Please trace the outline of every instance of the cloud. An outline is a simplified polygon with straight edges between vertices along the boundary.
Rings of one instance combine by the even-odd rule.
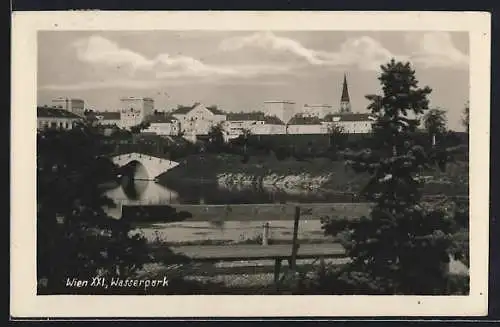
[[[237,85],[265,85],[272,86],[288,84],[288,80],[279,79],[263,80],[264,79],[249,78],[256,75],[251,75],[257,73],[250,71],[244,76],[248,78],[221,76],[200,76],[196,78],[191,78],[184,76],[177,78],[163,78],[141,79],[132,79],[128,78],[120,79],[93,81],[87,81],[70,84],[49,84],[40,86],[39,89],[46,91],[80,91],[85,90],[118,89],[148,89],[169,86],[180,86],[200,84],[222,85],[226,84]],[[168,77],[173,77],[173,74]]]
[[[105,38],[98,36],[91,36],[87,38],[78,40],[72,44],[77,52],[77,58],[82,61],[94,64],[100,64],[110,66],[127,66],[133,69],[149,69],[154,65],[154,61],[148,59],[141,55],[130,50],[119,47],[117,44]]]
[[[160,81],[156,80],[136,80],[124,79],[122,80],[91,81],[88,81],[71,84],[49,84],[41,86],[39,90],[71,91],[82,90],[88,90],[111,89],[115,88],[132,89],[146,89],[159,86]]]
[[[378,70],[381,65],[388,62],[392,58],[403,61],[409,60],[417,64],[422,64],[425,68],[441,67],[460,68],[467,67],[469,59],[467,55],[463,53],[455,47],[449,33],[438,32],[419,34],[414,34],[410,37],[405,37],[407,46],[413,49],[404,53],[393,53],[372,37],[364,36],[346,39],[340,46],[338,50],[331,52],[308,48],[294,39],[278,36],[271,32],[259,32],[245,36],[228,38],[219,43],[220,51],[235,51],[247,48],[256,48],[271,52],[287,54],[293,57],[298,58],[311,65],[329,67],[338,67],[353,66],[363,70]]]
[[[271,32],[259,32],[246,36],[229,38],[222,41],[218,48],[223,51],[235,51],[250,47],[263,49],[272,52],[281,52],[299,58],[312,65],[323,66],[346,66],[353,65],[365,70],[374,70],[379,68],[379,66],[393,57],[401,57],[393,54],[375,39],[365,36],[357,38],[350,38],[340,45],[340,49],[335,52],[330,52],[312,49],[306,47],[297,41],[289,38],[278,36]]]
[[[409,35],[404,39],[408,45],[415,48],[415,50],[412,54],[410,59],[414,62],[422,65],[428,68],[437,67],[445,67],[468,68],[469,62],[469,56],[460,50],[455,46],[449,32],[428,32],[420,35]]]
[[[286,67],[273,67],[257,65],[226,66],[206,64],[199,60],[188,56],[176,55],[171,55],[167,53],[162,53],[151,59],[129,49],[123,48],[116,43],[100,36],[93,36],[75,41],[73,45],[77,52],[77,58],[84,62],[115,68],[118,67],[128,69],[129,74],[134,75],[138,73],[152,73],[151,77],[163,79],[187,77],[205,77],[209,76],[246,77],[262,74],[268,75],[272,74],[287,73]]]

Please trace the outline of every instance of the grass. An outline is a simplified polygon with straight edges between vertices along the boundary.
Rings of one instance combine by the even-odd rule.
[[[367,182],[369,177],[367,174],[360,174],[345,166],[344,161],[335,161],[325,158],[314,158],[306,160],[299,160],[289,158],[281,161],[276,159],[273,155],[252,156],[248,162],[242,162],[241,156],[232,154],[214,154],[209,153],[201,155],[191,155],[182,160],[178,166],[159,177],[159,182],[174,186],[180,181],[184,184],[194,183],[198,184],[203,181],[205,183],[217,183],[219,174],[244,174],[257,184],[266,176],[275,175],[284,177],[305,174],[312,178],[317,177],[329,176],[328,180],[322,185],[321,189],[343,193],[358,193]],[[423,173],[429,178],[423,190],[425,194],[443,194],[455,195],[468,193],[468,179],[469,173],[468,162],[456,161],[448,164],[445,173],[436,168]]]
[[[171,204],[170,206],[180,211],[190,212],[191,217],[181,220],[185,222],[204,221],[222,224],[228,221],[264,221],[287,220],[294,220],[295,205],[277,204],[251,204],[229,205],[195,205]],[[301,204],[302,211],[301,218],[303,220],[319,219],[324,216],[337,217],[357,218],[370,212],[371,203],[315,203],[313,204]],[[140,217],[135,220],[129,220],[136,227],[150,226],[156,222],[150,219],[146,223]],[[159,219],[156,223],[162,223],[166,222],[165,217],[161,217],[158,212],[154,212]],[[165,214],[169,214],[170,210],[165,210]],[[305,211],[310,208],[310,212]],[[145,207],[146,212],[148,207]]]

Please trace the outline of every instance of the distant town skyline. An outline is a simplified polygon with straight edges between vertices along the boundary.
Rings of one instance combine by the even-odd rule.
[[[367,113],[367,102],[364,95],[381,92],[378,79],[379,67],[393,57],[397,60],[409,60],[413,65],[421,85],[429,85],[432,89],[431,106],[447,110],[448,129],[463,130],[460,121],[462,111],[469,98],[469,45],[468,34],[464,32],[411,32],[307,31],[279,32],[259,31],[237,32],[206,31],[90,32],[44,32],[38,35],[38,105],[51,104],[52,99],[63,96],[84,99],[87,108],[114,111],[119,109],[120,98],[131,96],[154,98],[156,110],[168,110],[180,105],[188,105],[198,102],[208,105],[216,105],[226,112],[258,111],[263,109],[265,100],[289,100],[296,103],[296,110],[300,110],[304,104],[328,104],[335,111],[340,109],[343,75],[347,74],[352,112]]]

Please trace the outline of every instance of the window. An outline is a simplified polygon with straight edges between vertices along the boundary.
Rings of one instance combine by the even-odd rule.
[[[56,128],[57,127],[57,123],[55,122],[51,122],[50,127],[52,128]]]

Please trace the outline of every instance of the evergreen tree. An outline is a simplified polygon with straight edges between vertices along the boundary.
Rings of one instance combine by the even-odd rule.
[[[412,138],[418,124],[418,117],[428,109],[429,102],[427,96],[433,91],[428,87],[419,87],[414,71],[409,63],[396,62],[393,58],[388,64],[381,66],[381,72],[378,78],[382,85],[382,95],[369,95],[365,97],[371,102],[368,108],[377,119],[374,125],[374,146],[359,153],[347,155],[347,163],[358,172],[368,172],[372,177],[361,194],[374,204],[370,215],[353,221],[342,219],[325,219],[322,224],[327,234],[339,235],[349,257],[353,261],[336,273],[337,283],[333,291],[358,294],[441,294],[446,292],[447,276],[448,251],[450,246],[453,221],[443,209],[426,208],[421,202],[420,189],[422,185],[419,175],[424,169],[429,169],[429,160],[423,148],[415,144]]]

